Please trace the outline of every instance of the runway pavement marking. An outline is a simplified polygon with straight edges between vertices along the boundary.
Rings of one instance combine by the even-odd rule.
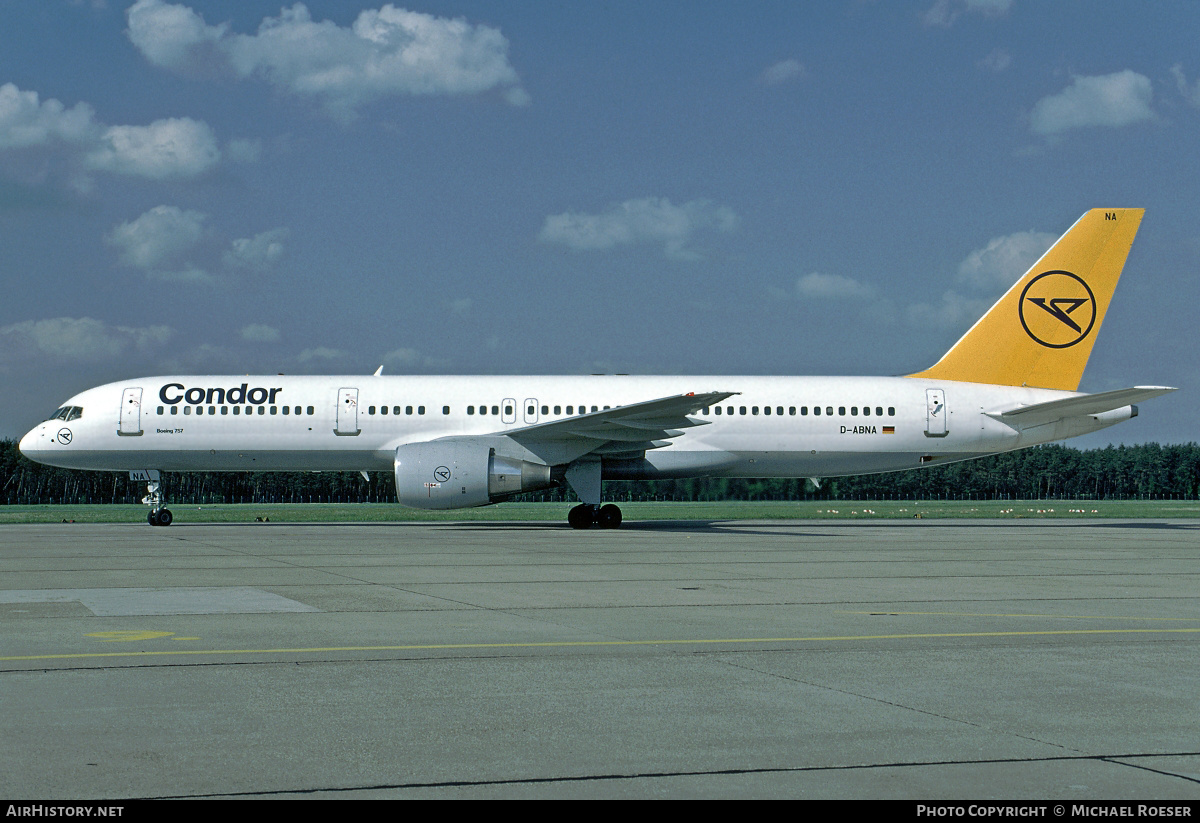
[[[850,614],[880,616],[945,616],[990,617],[1037,618],[1072,620],[1119,620],[1142,621],[1185,621],[1194,622],[1200,620],[1200,618],[1172,617],[1105,616],[1101,615],[1064,615],[1042,614],[1006,613],[930,612],[910,611],[856,611],[836,610],[834,614]]]
[[[235,649],[143,651],[0,656],[0,662],[136,657],[203,656],[269,654],[309,654],[342,652],[423,651],[559,648],[615,647],[686,645],[703,646],[848,641],[972,638],[1091,635],[1150,634],[1200,634],[1200,628],[1102,629],[929,633],[775,638],[673,639],[620,641],[561,641],[498,643],[430,644],[279,648],[267,649]]]

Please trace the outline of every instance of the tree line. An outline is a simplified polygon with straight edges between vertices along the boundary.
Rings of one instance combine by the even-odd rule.
[[[1084,450],[1052,444],[968,461],[910,471],[827,479],[818,486],[808,479],[761,479],[707,478],[643,481],[606,481],[604,498],[616,501],[752,501],[845,499],[852,500],[921,499],[1197,499],[1200,495],[1200,444],[1169,445],[1149,444]],[[369,481],[356,472],[163,472],[163,489],[169,504],[260,503],[265,502],[395,502],[393,479],[391,472],[369,472]],[[145,485],[130,480],[127,472],[92,472],[60,469],[31,462],[18,452],[16,440],[0,440],[0,504],[138,503],[145,494]],[[516,499],[567,502],[576,498],[564,487],[528,494]]]

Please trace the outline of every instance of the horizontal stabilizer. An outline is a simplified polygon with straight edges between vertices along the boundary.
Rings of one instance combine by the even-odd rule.
[[[1024,427],[1035,426],[1053,422],[1066,418],[1099,414],[1121,408],[1175,391],[1175,388],[1167,387],[1146,386],[1129,388],[1093,394],[1082,395],[999,411],[987,412],[988,416],[1010,425]]]

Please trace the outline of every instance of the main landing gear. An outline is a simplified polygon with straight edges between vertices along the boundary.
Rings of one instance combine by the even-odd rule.
[[[599,528],[614,529],[619,527],[622,521],[622,515],[619,507],[614,504],[607,504],[600,506],[581,504],[571,509],[568,517],[568,521],[572,528],[578,529]]]
[[[159,479],[151,479],[147,486],[147,496],[143,498],[142,502],[151,506],[151,510],[148,514],[147,521],[151,526],[169,526],[173,521],[173,516],[169,509],[165,508]],[[156,471],[153,476],[158,476]]]
[[[601,505],[602,481],[601,459],[594,456],[586,456],[571,463],[564,473],[565,479],[583,502],[570,510],[568,521],[571,527],[577,529],[601,528],[614,529],[619,527],[622,521],[620,508],[612,503]]]

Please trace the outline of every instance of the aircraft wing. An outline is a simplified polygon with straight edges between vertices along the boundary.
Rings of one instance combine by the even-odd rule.
[[[987,412],[988,416],[1013,426],[1029,427],[1053,422],[1066,418],[1093,415],[1121,408],[1175,391],[1173,387],[1143,386],[1072,397],[998,411]]]
[[[551,465],[567,463],[588,454],[611,457],[641,457],[648,450],[670,445],[671,439],[682,436],[686,429],[709,424],[709,421],[694,419],[688,416],[737,394],[737,392],[709,392],[673,396],[605,409],[591,413],[505,431],[506,435]]]

